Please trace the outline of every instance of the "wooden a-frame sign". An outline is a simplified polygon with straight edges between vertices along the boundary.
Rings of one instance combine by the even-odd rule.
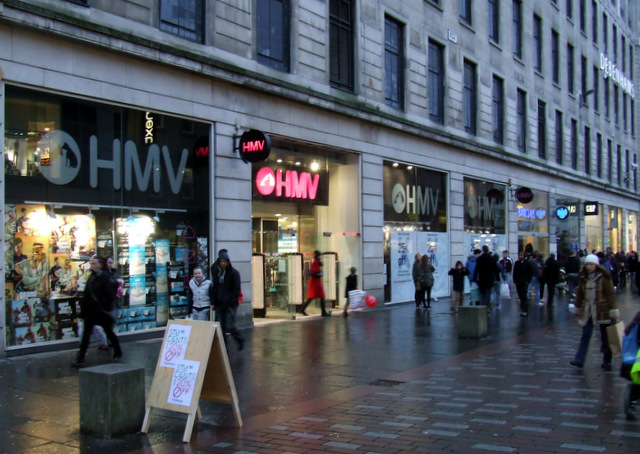
[[[229,363],[222,333],[219,323],[188,320],[171,320],[167,326],[153,380],[147,401],[146,410],[141,432],[148,433],[152,411],[156,408],[188,414],[183,440],[187,444],[190,440],[195,420],[201,418],[199,403],[200,399],[229,404],[232,406],[238,426],[243,426],[234,382]]]

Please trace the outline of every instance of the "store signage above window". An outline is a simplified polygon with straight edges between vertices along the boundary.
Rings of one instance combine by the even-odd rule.
[[[153,115],[149,112],[145,112],[145,137],[144,141],[146,145],[154,142],[154,120]]]
[[[431,170],[404,165],[400,165],[385,161],[383,169],[384,187],[384,214],[385,222],[396,222],[426,224],[430,226],[430,230],[436,232],[446,231],[447,221],[447,174]]]
[[[559,220],[563,221],[567,219],[570,215],[570,211],[568,207],[566,206],[558,206],[556,209],[556,216]]]
[[[523,204],[527,204],[532,202],[534,197],[533,193],[531,189],[527,187],[519,187],[516,191],[515,193],[516,199],[519,203]]]
[[[239,151],[241,159],[245,162],[252,163],[266,160],[270,153],[271,143],[270,138],[267,134],[257,130],[249,130],[241,135],[239,145]]]
[[[618,67],[602,53],[600,55],[600,69],[604,74],[604,78],[611,78],[615,84],[619,86],[622,90],[633,98],[634,98],[634,85],[633,81],[626,77],[622,71],[618,69]]]
[[[594,201],[590,202],[584,202],[584,215],[587,216],[593,215],[597,215],[599,214],[598,207],[599,205],[597,201]]]
[[[149,146],[144,167],[144,172],[136,144],[129,140],[125,142],[123,151],[120,139],[114,139],[112,146],[113,154],[111,159],[98,159],[98,136],[92,135],[89,139],[89,183],[92,188],[97,188],[99,184],[98,176],[100,169],[109,170],[113,173],[113,189],[120,190],[124,179],[124,189],[129,190],[133,189],[134,178],[139,191],[146,192],[149,187],[149,182],[153,179],[153,192],[159,193],[161,189],[161,173],[153,170],[162,168],[166,170],[169,186],[174,194],[179,194],[181,187],[189,151],[184,148],[180,155],[180,161],[175,171],[169,148],[155,144]],[[41,174],[52,184],[63,185],[70,183],[76,178],[82,165],[80,149],[74,138],[66,132],[59,130],[54,130],[43,135],[37,147],[51,150],[49,163],[40,167]],[[124,163],[124,176],[121,172]]]
[[[292,202],[307,201],[317,204],[328,204],[328,173],[324,172],[317,172],[311,173],[306,171],[273,169],[269,167],[261,167],[255,172],[254,179],[254,196],[260,196],[267,199],[277,201],[288,201]]]

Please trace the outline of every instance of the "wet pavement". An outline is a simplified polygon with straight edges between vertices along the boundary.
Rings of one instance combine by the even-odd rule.
[[[619,360],[615,360],[612,373],[600,369],[599,335],[595,332],[584,370],[569,365],[579,341],[580,328],[567,310],[567,296],[556,297],[555,307],[533,307],[527,318],[521,318],[517,302],[505,302],[489,316],[489,337],[482,339],[458,339],[455,315],[449,313],[449,299],[440,299],[429,312],[408,303],[342,317],[340,309],[330,318],[315,316],[269,324],[257,319],[255,327],[243,331],[247,338],[246,349],[239,353],[233,340],[228,343],[229,357],[244,425],[237,429],[231,406],[201,400],[202,419],[196,422],[190,444],[181,443],[187,415],[154,410],[149,434],[133,434],[111,439],[97,438],[79,433],[78,371],[70,366],[74,351],[36,354],[0,360],[0,378],[4,388],[0,396],[0,453],[171,453],[175,452],[254,453],[457,453],[490,452],[536,453],[640,453],[640,421],[627,421],[622,411],[622,394],[628,382],[618,376]],[[162,339],[124,342],[124,364],[144,366],[149,391]],[[640,299],[624,290],[617,295],[623,319],[629,321],[640,307]],[[87,367],[108,362],[109,354],[92,348],[87,356]]]

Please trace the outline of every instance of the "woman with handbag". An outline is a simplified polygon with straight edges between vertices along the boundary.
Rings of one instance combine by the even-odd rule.
[[[619,316],[619,311],[617,307],[613,282],[611,276],[607,270],[599,264],[599,258],[595,255],[591,254],[586,257],[585,263],[579,274],[579,280],[577,294],[573,311],[582,327],[582,334],[578,350],[570,364],[581,369],[584,364],[594,326],[599,325],[601,336],[601,351],[603,355],[602,368],[607,371],[611,370],[612,353],[609,345],[606,327],[616,321]]]
[[[424,294],[421,290],[419,281],[420,267],[421,254],[419,252],[415,254],[415,259],[412,268],[412,277],[414,284],[415,291],[414,292],[414,299],[417,309],[421,305]]]
[[[307,292],[307,300],[302,305],[299,312],[306,317],[308,315],[305,310],[313,298],[314,299],[320,299],[321,315],[326,317],[332,315],[326,311],[325,304],[325,295],[323,287],[322,272],[323,262],[320,260],[321,254],[317,249],[314,253],[314,257],[310,265],[309,272],[309,282]]]
[[[431,264],[428,256],[426,254],[421,256],[420,263],[415,277],[414,275],[414,283],[417,279],[420,288],[417,291],[421,305],[425,308],[430,309],[431,307],[431,291],[434,284],[434,278],[433,273],[435,269]],[[425,296],[425,291],[426,293],[426,299]]]

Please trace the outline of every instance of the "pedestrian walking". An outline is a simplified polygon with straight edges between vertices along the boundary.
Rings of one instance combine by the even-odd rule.
[[[449,270],[448,275],[452,276],[453,288],[454,293],[454,297],[451,303],[450,311],[454,313],[458,311],[458,307],[463,305],[464,279],[469,273],[468,269],[465,267],[461,261],[457,261],[454,267]]]
[[[241,277],[239,272],[231,264],[228,252],[220,252],[217,259],[214,273],[211,280],[213,286],[212,291],[212,303],[215,313],[215,321],[219,323],[224,334],[228,333],[235,339],[238,344],[238,348],[241,352],[244,347],[245,339],[235,326],[236,313],[239,303],[239,296],[241,292]]]
[[[497,264],[497,261],[493,259],[491,254],[487,245],[482,245],[482,253],[477,260],[472,280],[477,283],[480,293],[480,304],[486,306],[490,312],[490,304],[491,296],[494,286],[495,281],[500,279],[499,275],[500,271]]]
[[[581,369],[584,365],[593,330],[595,325],[599,325],[601,336],[601,350],[603,357],[601,367],[606,370],[611,370],[612,353],[609,346],[606,327],[616,321],[619,316],[619,311],[617,307],[613,282],[610,273],[600,264],[597,256],[591,254],[586,257],[584,266],[580,272],[577,294],[573,311],[577,315],[579,323],[582,327],[582,334],[577,352],[570,364]]]
[[[509,255],[509,250],[502,250],[502,258],[499,262],[501,269],[501,279],[503,283],[510,284],[511,280],[511,275],[513,268],[513,259]]]
[[[547,304],[550,308],[554,301],[555,293],[559,278],[560,269],[557,261],[555,257],[555,254],[551,253],[545,263],[543,272],[545,277],[545,283],[548,289]]]
[[[540,275],[541,269],[540,264],[538,260],[538,252],[534,251],[532,255],[528,260],[529,265],[531,272],[531,277],[529,285],[528,292],[532,297],[532,303],[537,306],[540,302]]]
[[[109,275],[104,269],[104,257],[93,256],[90,261],[91,271],[84,288],[84,295],[81,301],[81,312],[84,323],[84,328],[79,352],[72,364],[75,368],[85,365],[85,357],[89,344],[94,325],[101,326],[114,349],[112,361],[117,362],[122,358],[122,352],[118,338],[113,329],[116,320],[111,315],[115,298],[115,288]]]
[[[477,260],[481,253],[481,250],[475,249],[472,255],[469,256],[465,265],[469,272],[468,279],[469,279],[470,299],[470,305],[476,305],[480,303],[480,294],[477,282],[474,281],[473,278],[475,271]]]
[[[421,296],[424,293],[420,291],[419,274],[420,262],[422,254],[418,252],[415,255],[415,259],[412,268],[412,277],[414,284],[414,300],[416,307],[420,307],[421,303]]]
[[[525,257],[525,253],[522,251],[518,251],[518,260],[514,263],[513,272],[513,279],[519,299],[520,303],[521,316],[525,317],[528,315],[529,303],[529,294],[528,290],[531,277],[531,269],[529,264]]]
[[[187,292],[189,308],[188,312],[191,316],[192,320],[206,321],[210,321],[211,298],[213,291],[213,284],[205,275],[205,268],[198,264],[193,271],[193,277],[189,280]]]
[[[582,266],[582,265],[576,251],[572,250],[567,260],[565,268],[567,279],[568,292],[573,299],[576,295],[576,289],[578,285],[578,275]]]
[[[345,307],[343,311],[343,316],[348,316],[348,310],[350,303],[349,292],[358,288],[356,271],[356,267],[350,267],[350,274],[347,276],[346,281],[345,294],[346,300]]]
[[[316,250],[314,253],[314,257],[310,265],[309,272],[309,282],[307,292],[307,299],[300,308],[300,313],[305,316],[309,315],[304,311],[313,299],[320,299],[321,315],[324,316],[330,316],[331,314],[325,310],[325,296],[322,279],[323,273],[322,269],[323,265],[320,251]]]
[[[418,269],[418,273],[414,278],[414,282],[417,280],[419,287],[419,302],[424,308],[431,309],[431,293],[434,282],[434,278],[433,273],[435,269],[431,264],[430,260],[428,255],[425,254],[421,256],[420,265]]]

